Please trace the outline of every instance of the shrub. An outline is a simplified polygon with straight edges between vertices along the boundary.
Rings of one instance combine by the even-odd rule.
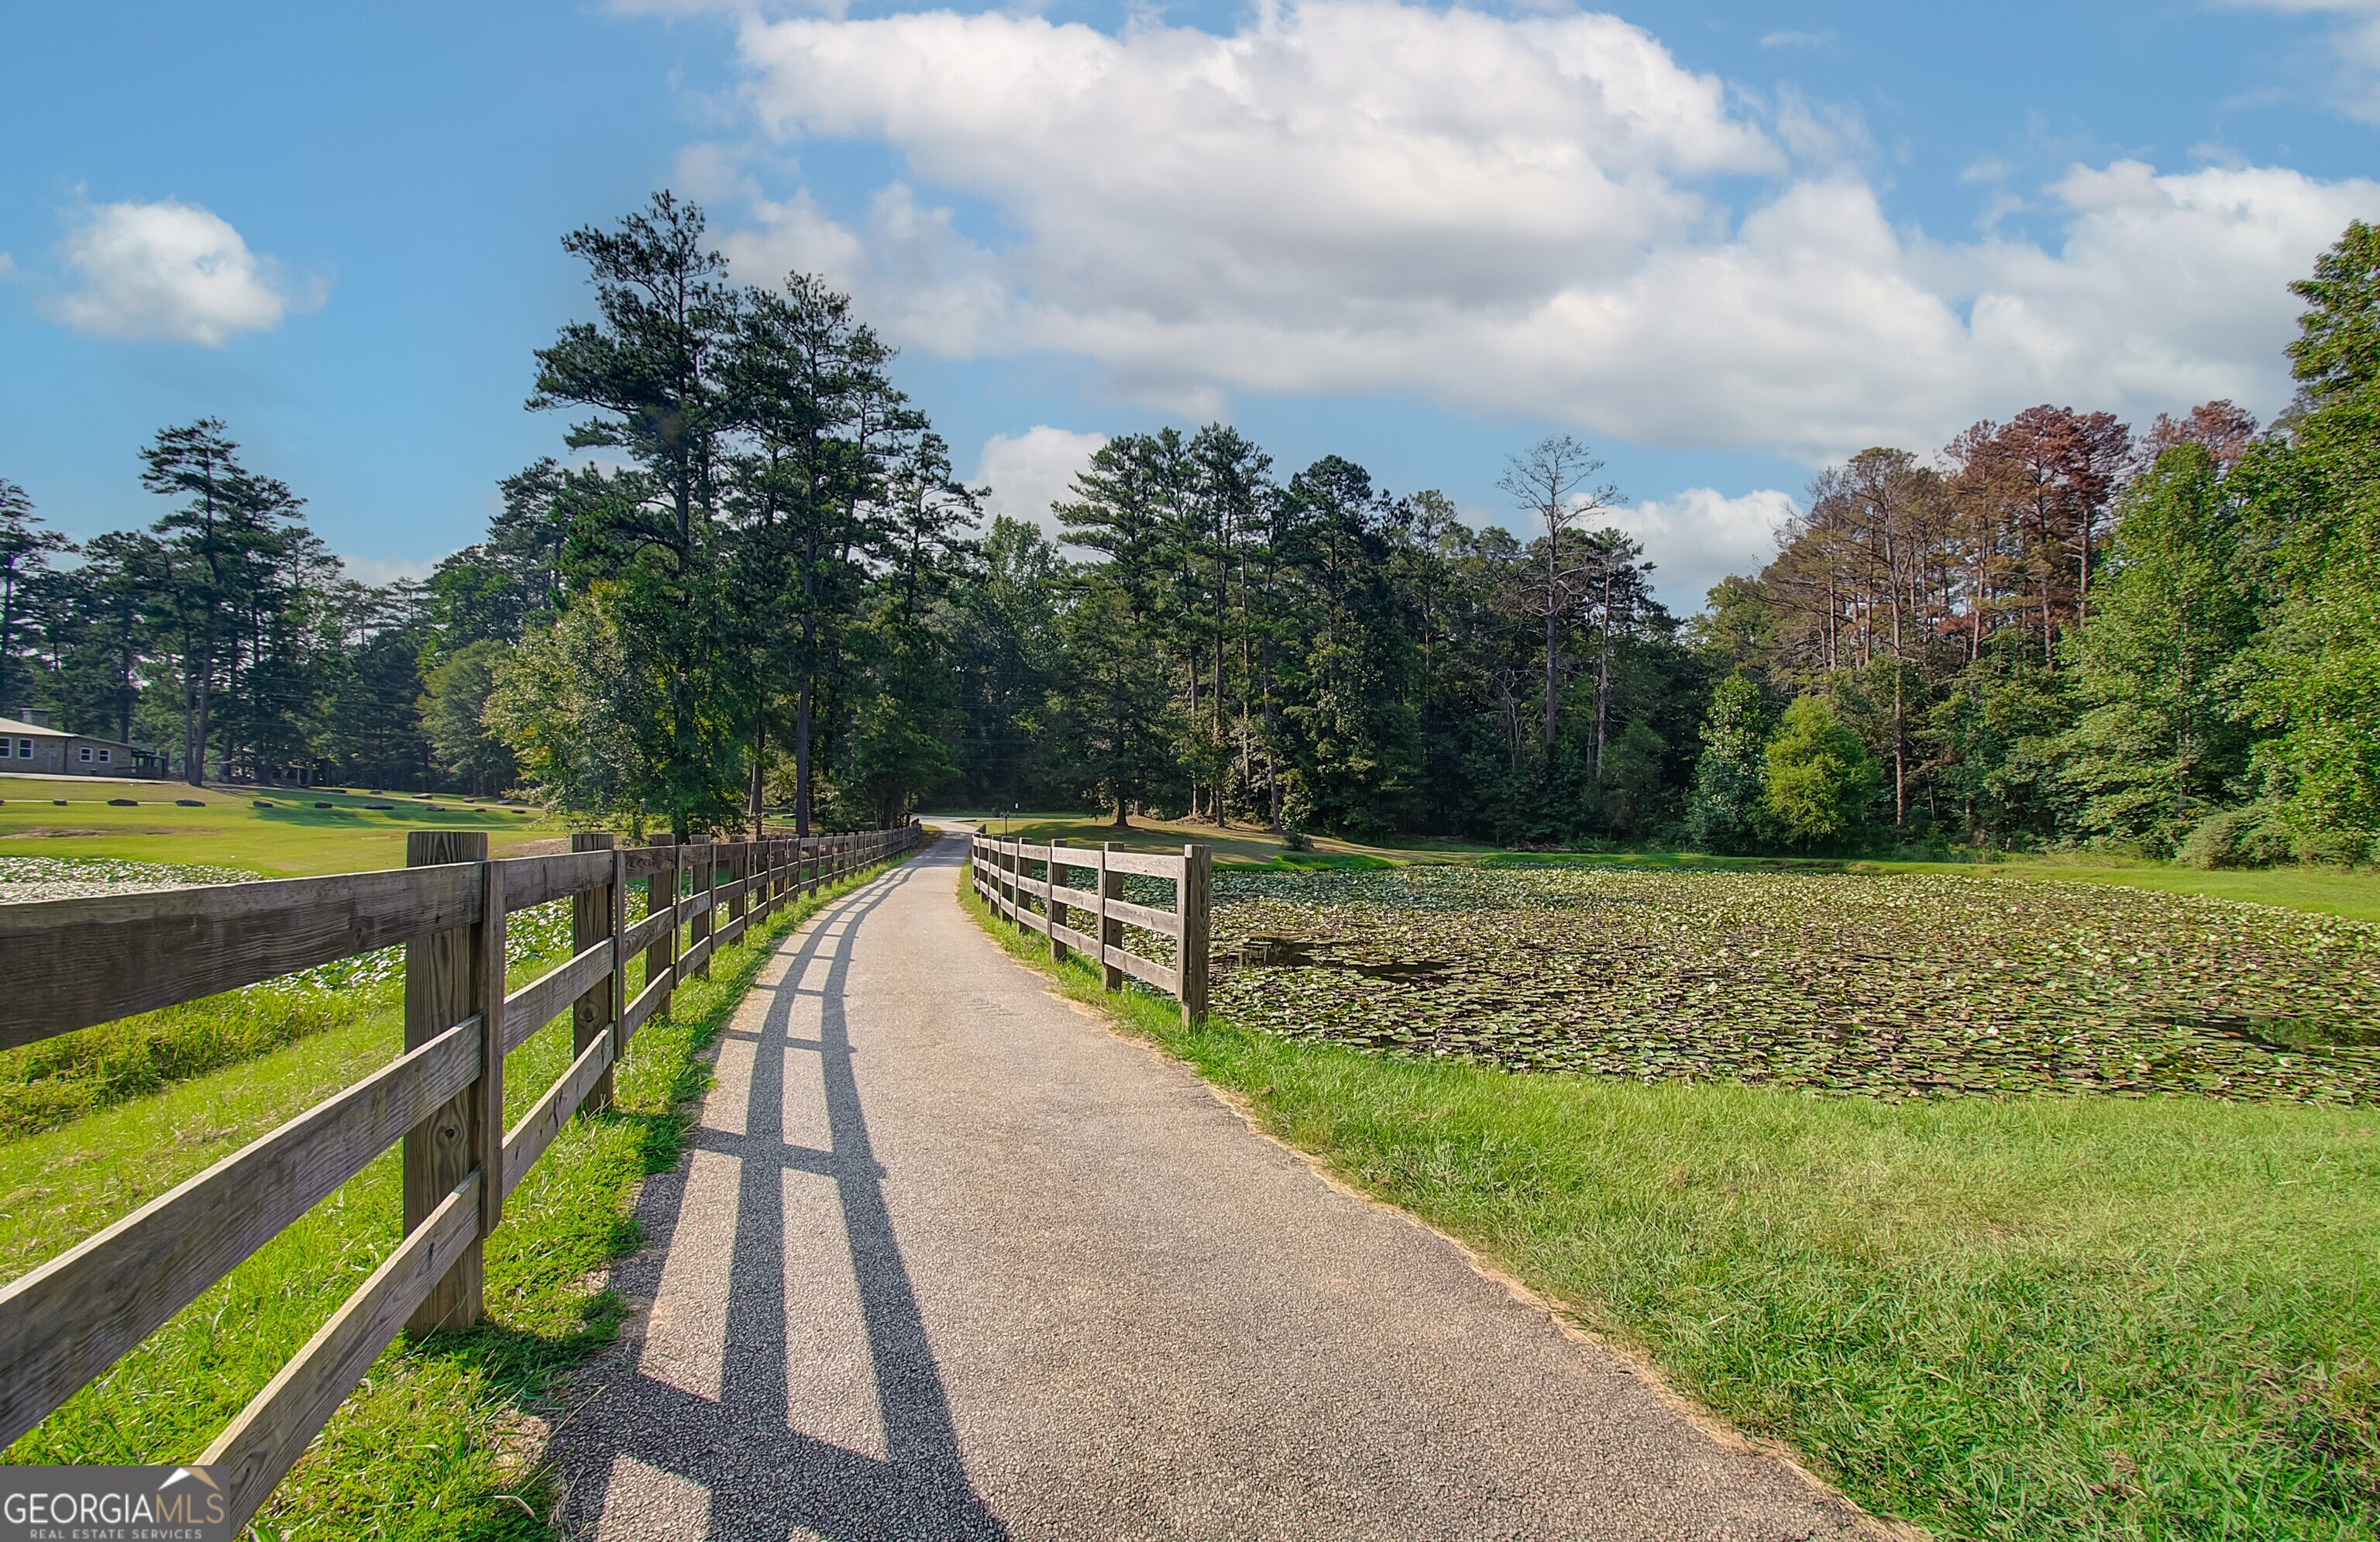
[[[2177,857],[2183,865],[2203,869],[2260,868],[2289,859],[2292,854],[2289,833],[2274,820],[2271,808],[2253,805],[2248,807],[2217,811],[2202,819],[2183,842]]]
[[[1858,832],[1880,783],[1880,773],[1856,733],[1838,720],[1830,704],[1821,697],[1803,697],[1791,704],[1765,750],[1765,804],[1795,844],[1805,847],[1846,842]]]
[[[2311,865],[2347,867],[2367,860],[2372,853],[2372,837],[2364,832],[2331,829],[2297,832],[2290,851],[2299,862]]]

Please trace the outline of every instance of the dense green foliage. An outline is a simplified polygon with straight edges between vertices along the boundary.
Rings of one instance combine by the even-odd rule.
[[[731,284],[695,210],[661,194],[645,212],[565,241],[589,271],[596,311],[537,354],[533,408],[573,408],[569,463],[547,458],[507,480],[487,540],[450,555],[427,583],[370,589],[341,577],[285,486],[248,470],[216,422],[166,430],[144,454],[146,483],[174,502],[153,530],[97,537],[67,560],[19,490],[0,482],[0,698],[56,710],[67,725],[157,744],[170,763],[266,779],[292,771],[390,786],[528,787],[565,815],[694,831],[788,807],[799,823],[876,824],[920,805],[1071,807],[1366,838],[1408,832],[1538,846],[1691,844],[1723,853],[2086,847],[2218,865],[2369,860],[2380,823],[2379,234],[2358,223],[2302,282],[2297,399],[2269,430],[2221,401],[2133,433],[2107,414],[2042,406],[1968,429],[1934,457],[1875,447],[1821,473],[1771,564],[1720,583],[1685,625],[1653,600],[1641,546],[1598,519],[1621,498],[1585,446],[1560,435],[1512,458],[1500,480],[1522,531],[1470,523],[1438,492],[1392,492],[1337,455],[1282,475],[1263,449],[1223,423],[1111,439],[1052,510],[1058,536],[1005,517],[982,528],[940,439],[891,381],[892,352],[818,280]]]
[[[2293,290],[2308,304],[2290,356],[2301,388],[2269,432],[2223,401],[2157,421],[2137,443],[2107,417],[2042,407],[1963,432],[1931,467],[1903,451],[1870,450],[1821,476],[1777,560],[1756,577],[1720,585],[1698,627],[1708,656],[1757,678],[1772,700],[1818,695],[1856,728],[1887,774],[1864,824],[1838,843],[1953,841],[2001,846],[2082,845],[2219,865],[2369,860],[2380,821],[2380,370],[2372,319],[2380,304],[2380,232],[2357,223]]]

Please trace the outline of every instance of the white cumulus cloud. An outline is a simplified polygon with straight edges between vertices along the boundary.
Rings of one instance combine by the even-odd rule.
[[[1799,511],[1794,499],[1779,490],[1760,490],[1732,498],[1708,488],[1694,488],[1670,497],[1617,508],[1596,521],[1616,527],[1644,543],[1647,559],[1655,563],[1654,586],[1665,603],[1681,615],[1700,610],[1706,591],[1727,574],[1755,572],[1775,554],[1778,531]]]
[[[985,504],[987,514],[997,514],[1037,526],[1054,538],[1061,531],[1050,509],[1053,502],[1069,501],[1072,480],[1087,466],[1090,457],[1108,442],[1103,434],[1077,432],[1047,425],[1038,425],[1018,435],[994,434],[984,443],[978,457],[973,483],[990,488]]]
[[[217,346],[237,333],[272,330],[289,313],[314,309],[323,297],[317,281],[295,289],[271,260],[252,252],[232,225],[203,208],[169,200],[152,203],[117,202],[84,210],[61,249],[71,284],[50,302],[55,316],[78,330],[112,338],[155,338]]]
[[[2286,168],[2216,167],[2168,175],[2132,162],[2078,167],[2040,195],[2065,228],[2049,247],[1996,237],[1949,245],[1896,226],[1854,162],[1869,148],[1857,115],[1781,91],[1771,103],[1684,67],[1648,32],[1606,15],[1504,17],[1375,0],[1268,5],[1229,35],[1140,19],[1115,36],[1029,15],[935,11],[858,20],[747,18],[738,42],[760,128],[784,141],[839,139],[889,145],[904,166],[857,217],[836,218],[797,187],[760,200],[727,250],[750,278],[804,266],[848,287],[897,342],[956,358],[1052,350],[1089,358],[1137,398],[1198,416],[1224,410],[1231,391],[1311,395],[1399,392],[1461,407],[1555,419],[1645,444],[1770,449],[1814,460],[1885,441],[1927,447],[1973,419],[2053,399],[2143,415],[2220,395],[2269,412],[2287,395],[2281,353],[2296,304],[2285,288],[2354,215],[2380,216],[2380,182],[2321,181]],[[986,211],[979,236],[957,207]]]

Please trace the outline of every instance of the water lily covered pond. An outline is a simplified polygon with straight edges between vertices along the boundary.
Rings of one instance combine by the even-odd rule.
[[[2113,887],[1935,876],[1633,871],[1610,868],[1448,868],[1217,875],[1215,1007],[1251,1027],[1396,1053],[1463,1056],[1503,1065],[1659,1079],[1726,1078],[1888,1099],[2040,1093],[2188,1094],[2329,1102],[2380,1103],[2380,927],[2325,916]]]

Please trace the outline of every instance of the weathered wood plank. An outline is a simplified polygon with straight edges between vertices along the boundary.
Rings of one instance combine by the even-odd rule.
[[[474,1016],[235,1153],[0,1291],[0,1447],[13,1440],[406,1134],[409,1128],[473,1083],[481,1061],[481,1021]]]
[[[458,865],[206,887],[158,892],[0,905],[0,1050],[103,1022],[215,993],[475,921],[480,917],[480,880],[476,867]]]
[[[1098,892],[1067,887],[1062,884],[1049,890],[1048,897],[1054,902],[1066,906],[1096,911],[1099,902]]]
[[[578,953],[570,960],[509,995],[504,1002],[504,1048],[507,1054],[613,971],[612,944],[607,937]]]
[[[481,862],[484,889],[482,919],[474,929],[473,945],[476,974],[474,1009],[492,1024],[484,1041],[480,1075],[473,1088],[477,1104],[465,1170],[479,1169],[483,1180],[479,1209],[480,1233],[483,1240],[500,1223],[504,1188],[503,1177],[504,1038],[507,972],[505,870],[495,861]],[[467,1326],[478,1320],[484,1304],[474,1299],[455,1315],[454,1327]],[[480,1288],[474,1283],[470,1293],[477,1297]]]
[[[517,911],[604,885],[610,880],[610,861],[608,852],[585,851],[542,856],[503,859],[498,864],[504,870],[505,901],[508,911]]]
[[[1055,940],[1070,946],[1096,960],[1099,950],[1099,942],[1095,934],[1078,930],[1061,923],[1050,929]]]
[[[631,955],[649,947],[670,929],[674,918],[668,909],[654,913],[626,926],[622,943],[625,953]]]
[[[482,1014],[481,994],[489,978],[479,924],[419,938],[406,948],[404,1023],[408,1050],[444,1032],[448,1025]],[[422,1225],[457,1184],[479,1167],[480,1088],[475,1084],[431,1111],[404,1137],[401,1178],[404,1229],[408,1232]],[[421,1330],[432,1330],[451,1317],[474,1315],[482,1299],[480,1249],[468,1248],[417,1310],[410,1326]],[[469,861],[477,863],[484,884],[488,876],[488,836],[483,831],[417,830],[407,833],[407,866],[419,868]],[[501,1050],[502,1019],[497,1005],[486,1008],[487,1035],[482,1041],[482,1072],[492,1049]]]
[[[698,889],[679,900],[677,907],[678,918],[683,923],[691,924],[696,918],[709,914],[713,903],[713,892]],[[698,869],[696,881],[699,882]]]
[[[1183,876],[1184,858],[1178,856],[1166,856],[1138,853],[1111,848],[1105,853],[1108,870],[1179,880]]]
[[[231,1531],[237,1535],[415,1309],[477,1235],[480,1176],[474,1172],[436,1208],[424,1224],[410,1233],[208,1449],[199,1461],[225,1467]]]
[[[1119,919],[1129,925],[1179,940],[1183,934],[1183,918],[1178,913],[1155,909],[1111,897],[1106,901],[1106,914],[1110,919]]]
[[[639,880],[671,869],[675,866],[675,848],[667,845],[625,848],[625,877],[632,880]]]
[[[505,1137],[505,1182],[515,1188],[577,1111],[580,1103],[615,1062],[613,1031],[606,1026]]]
[[[573,850],[601,853],[606,867],[606,882],[573,897],[573,947],[581,953],[600,943],[610,943],[607,972],[573,1003],[571,1011],[574,1051],[581,1054],[601,1032],[607,1030],[614,1020],[615,1008],[626,999],[621,987],[626,956],[615,944],[621,929],[625,885],[618,880],[615,839],[611,833],[581,832],[572,835]],[[590,1112],[611,1106],[614,1088],[609,1075],[599,1077],[589,1088],[580,1108]]]
[[[714,936],[717,946],[722,948],[734,945],[740,938],[747,928],[749,917],[746,916],[737,916],[721,927]]]
[[[654,869],[645,881],[645,908],[648,916],[659,915],[669,918],[669,924],[647,945],[644,956],[647,982],[667,978],[674,991],[677,977],[674,966],[677,940],[678,849],[672,845],[670,866]],[[669,993],[665,990],[655,1011],[667,1014]],[[629,1034],[624,1029],[621,1043],[625,1049]],[[669,839],[663,837],[655,840],[657,848]]]
[[[701,945],[709,942],[717,917],[713,909],[721,857],[720,848],[698,837],[682,854],[693,863],[687,911],[689,951],[680,958],[677,969],[678,978],[708,979],[710,947]]]
[[[1211,889],[1211,849],[1201,843],[1184,846],[1184,878],[1177,888],[1177,990],[1185,1027],[1206,1015],[1208,1004]]]
[[[1117,948],[1110,948],[1105,955],[1107,963],[1169,993],[1175,993],[1179,988],[1176,972],[1169,967]]]

